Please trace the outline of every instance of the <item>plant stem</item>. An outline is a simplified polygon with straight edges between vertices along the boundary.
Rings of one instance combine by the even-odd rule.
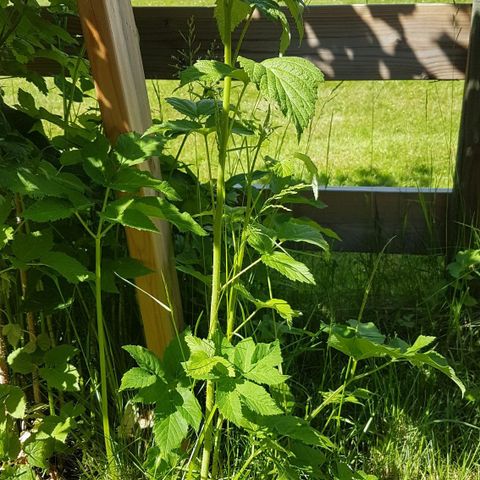
[[[3,322],[3,318],[2,303],[3,298],[0,295],[0,385],[9,384],[9,375],[7,359],[8,352],[7,348],[7,344],[5,339],[2,333],[3,326],[4,326]]]
[[[212,465],[212,477],[213,479],[217,478],[219,472],[220,462],[220,450],[222,431],[223,421],[224,421],[223,417],[220,413],[218,416],[216,428],[214,445]]]
[[[110,430],[108,406],[107,370],[106,353],[106,343],[102,299],[102,240],[104,236],[103,225],[103,220],[100,218],[96,234],[94,234],[95,248],[95,298],[96,306],[97,336],[99,355],[100,379],[100,394],[102,421],[106,456],[110,475],[113,480],[118,480],[119,476],[116,466],[112,447]],[[103,213],[107,205],[111,189],[107,188],[105,194],[101,211]],[[82,223],[89,233],[94,233],[88,227]]]
[[[208,337],[210,340],[215,334],[217,329],[221,287],[222,244],[223,218],[225,199],[225,169],[230,128],[230,121],[231,77],[226,77],[224,81],[222,110],[218,134],[219,152],[217,176],[217,194],[214,217],[213,234],[213,261],[211,302]],[[204,480],[208,479],[210,467],[210,459],[214,441],[213,424],[206,426],[200,478]],[[228,65],[232,65],[231,17],[231,0],[224,0],[225,21],[224,40],[224,62]],[[206,391],[205,418],[209,417],[214,407],[215,401],[215,387],[213,382],[207,381]]]
[[[37,403],[41,403],[41,396],[40,383],[38,373],[38,369],[35,367],[32,373],[32,380],[34,401]],[[35,319],[33,313],[27,310],[26,316],[27,324],[27,328],[29,335],[29,342],[35,342],[36,338]],[[26,270],[22,269],[20,271],[20,278],[22,295],[22,299],[24,299],[26,294],[28,279]],[[18,220],[23,216],[24,206],[22,197],[18,194],[15,197],[16,213]],[[29,224],[26,222],[19,225],[19,231],[23,230],[26,234],[30,234]],[[16,222],[19,223],[20,219]]]
[[[102,248],[102,235],[97,235],[95,239],[95,292],[96,308],[97,332],[99,353],[100,375],[100,388],[102,420],[106,454],[109,470],[113,479],[118,479],[114,457],[111,442],[108,408],[108,402],[106,360],[106,348],[102,301],[101,274]]]

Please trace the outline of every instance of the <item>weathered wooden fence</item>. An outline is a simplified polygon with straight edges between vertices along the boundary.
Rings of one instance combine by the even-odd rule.
[[[294,36],[288,54],[302,56],[315,62],[329,80],[433,80],[459,80],[465,78],[469,44],[478,45],[480,41],[477,29],[471,29],[477,43],[469,40],[472,21],[472,6],[447,4],[311,6],[305,11],[305,37],[301,44]],[[319,194],[329,207],[320,211],[303,208],[302,214],[313,216],[323,224],[332,228],[344,239],[333,247],[345,251],[376,251],[393,237],[388,252],[425,253],[443,252],[453,238],[449,232],[456,219],[474,217],[461,217],[459,207],[478,203],[479,195],[476,188],[480,179],[480,157],[478,151],[479,122],[474,121],[480,110],[477,76],[480,60],[474,61],[471,54],[468,96],[465,101],[462,128],[460,139],[457,184],[462,186],[461,201],[453,201],[456,196],[451,189],[436,189],[356,187],[326,188]],[[175,72],[172,59],[185,45],[184,35],[190,18],[195,18],[196,41],[200,47],[198,54],[202,57],[214,44],[217,32],[212,9],[205,7],[140,7],[134,9],[146,79],[171,79]],[[259,60],[273,55],[278,47],[279,30],[275,24],[258,17],[253,22],[242,48],[243,55]],[[55,73],[55,66],[47,60],[39,60],[34,67],[45,76]],[[82,35],[79,19],[71,18],[69,28],[72,33]]]

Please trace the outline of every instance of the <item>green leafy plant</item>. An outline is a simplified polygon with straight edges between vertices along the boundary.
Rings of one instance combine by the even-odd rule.
[[[169,140],[184,137],[175,159],[179,160],[187,138],[196,137],[203,140],[209,180],[203,190],[197,183],[197,214],[206,230],[211,232],[210,243],[204,238],[192,244],[203,256],[207,245],[211,250],[211,269],[190,251],[179,255],[179,269],[203,283],[208,292],[209,302],[201,308],[208,314],[208,326],[199,325],[202,337],[188,332],[176,340],[183,370],[175,366],[169,351],[161,361],[139,347],[125,347],[139,365],[127,372],[122,381],[122,389],[139,391],[131,401],[153,404],[153,431],[155,442],[146,468],[153,478],[164,475],[205,480],[224,477],[222,456],[227,448],[229,431],[232,425],[247,434],[253,450],[241,465],[228,472],[228,479],[250,478],[252,465],[261,454],[265,468],[260,478],[298,478],[307,473],[314,478],[325,478],[327,472],[339,479],[374,478],[341,462],[335,467],[326,460],[326,453],[337,449],[332,441],[311,425],[326,406],[341,403],[349,395],[348,386],[373,372],[355,373],[358,361],[375,357],[392,359],[372,371],[377,371],[394,362],[405,361],[417,366],[429,365],[447,375],[463,389],[463,385],[443,357],[432,350],[421,351],[433,342],[432,337],[421,337],[411,346],[399,340],[385,344],[385,339],[372,324],[335,325],[328,327],[329,345],[349,355],[351,363],[345,383],[308,414],[298,417],[286,400],[289,390],[282,368],[283,360],[278,340],[268,343],[257,342],[248,332],[255,333],[259,311],[271,310],[274,325],[276,315],[291,329],[298,314],[285,300],[273,297],[271,275],[280,275],[293,282],[316,284],[310,269],[292,254],[294,245],[307,245],[328,252],[326,238],[338,236],[310,220],[293,217],[290,212],[292,203],[307,203],[320,208],[324,206],[317,198],[319,176],[312,159],[300,152],[292,158],[261,158],[261,149],[273,131],[271,108],[276,107],[295,129],[299,138],[314,114],[317,88],[322,76],[318,69],[302,58],[283,56],[258,62],[240,56],[241,44],[255,10],[282,26],[280,53],[285,53],[289,42],[289,24],[279,3],[267,1],[218,0],[215,13],[224,49],[224,61],[200,60],[180,73],[180,85],[189,87],[190,99],[170,98],[166,100],[183,118],[158,124],[152,130]],[[255,88],[264,104],[249,114],[243,111],[244,94],[250,88]],[[286,3],[301,35],[301,2]],[[243,23],[238,45],[232,45],[232,31]],[[204,385],[201,409],[195,394],[200,385]],[[189,438],[195,439],[184,452],[180,446]],[[300,193],[313,189],[313,199]],[[263,285],[268,294],[257,292]],[[217,174],[211,173],[216,163]]]
[[[370,392],[360,384],[392,364],[402,363],[435,369],[465,389],[446,359],[431,348],[433,337],[420,336],[412,345],[395,338],[387,340],[374,325],[359,318],[345,325],[333,323],[311,332],[299,327],[301,312],[283,296],[291,282],[304,287],[315,284],[315,275],[308,266],[306,248],[328,254],[328,239],[341,240],[332,231],[291,212],[296,204],[325,208],[318,198],[319,175],[315,163],[303,151],[286,158],[278,147],[276,156],[263,154],[277,129],[275,109],[299,138],[312,120],[321,72],[303,58],[284,56],[290,40],[289,11],[300,37],[303,33],[301,1],[218,0],[215,13],[224,50],[223,61],[201,59],[180,72],[180,83],[189,98],[166,98],[177,117],[157,123],[144,134],[123,134],[112,147],[102,133],[97,112],[76,108],[89,96],[93,86],[84,59],[64,54],[64,46],[75,47],[75,40],[41,16],[36,1],[0,2],[2,28],[0,54],[14,75],[22,75],[44,92],[46,83],[28,69],[28,62],[39,55],[55,60],[63,71],[53,82],[63,101],[63,115],[54,114],[40,105],[34,95],[19,89],[17,106],[2,105],[0,117],[0,322],[0,378],[7,380],[0,387],[0,478],[36,479],[41,472],[58,479],[55,460],[70,454],[88,477],[133,478],[140,474],[150,478],[229,478],[374,480],[374,476],[357,469],[342,438],[342,421],[346,407],[370,398]],[[192,281],[191,327],[174,339],[161,360],[141,346],[129,345],[124,348],[136,363],[117,385],[116,362],[121,358],[108,336],[132,321],[119,294],[122,323],[111,317],[113,295],[124,292],[125,280],[150,273],[149,269],[124,254],[122,227],[156,233],[159,219],[174,225],[178,273]],[[296,379],[286,375],[296,343],[289,341],[292,335],[302,336],[314,351],[322,334],[328,334],[328,349],[337,350],[349,358],[341,385],[320,393],[321,401],[295,402]],[[279,57],[257,62],[240,55],[244,38],[256,11],[280,25]],[[137,167],[152,156],[161,159],[163,180]],[[91,451],[100,458],[89,474],[84,458],[99,439],[102,432],[103,447]],[[50,10],[61,21],[72,6],[60,1],[51,1]],[[82,455],[75,459],[73,438],[81,436]],[[196,159],[187,152],[188,142],[195,142]],[[257,92],[255,105],[248,103],[247,92]],[[237,45],[232,42],[234,29],[240,29]],[[53,126],[54,135],[46,136],[45,125]],[[131,468],[123,459],[137,456]],[[154,191],[155,195],[139,196],[141,190]]]

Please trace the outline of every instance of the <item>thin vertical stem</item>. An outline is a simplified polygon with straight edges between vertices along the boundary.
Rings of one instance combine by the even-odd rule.
[[[107,371],[106,373],[106,347],[102,300],[101,275],[102,247],[102,239],[101,235],[97,235],[95,239],[95,292],[96,308],[97,330],[100,371],[100,394],[103,430],[108,468],[113,479],[117,479],[115,462],[112,448],[110,430],[108,408]]]
[[[230,129],[230,112],[231,88],[232,80],[230,76],[224,79],[222,108],[218,136],[219,153],[217,175],[217,195],[214,215],[213,236],[213,262],[211,303],[208,338],[212,338],[217,330],[221,288],[222,245],[223,223],[223,217],[225,201],[225,169],[227,157],[227,151]],[[232,65],[231,15],[231,0],[225,0],[224,5],[225,19],[224,23],[225,27],[223,38],[224,42],[224,62],[228,65]],[[209,475],[211,454],[214,442],[213,425],[208,425],[205,431],[205,437],[200,476],[201,480],[207,480]],[[209,417],[214,407],[215,400],[215,387],[212,381],[207,381],[206,391],[205,418]]]

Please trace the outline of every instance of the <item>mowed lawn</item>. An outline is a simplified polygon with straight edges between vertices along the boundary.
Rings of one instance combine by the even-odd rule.
[[[446,187],[450,186],[455,156],[463,87],[463,81],[360,81],[356,82],[326,82],[321,85],[317,112],[312,133],[309,139],[304,139],[298,146],[293,128],[288,130],[281,150],[284,156],[298,151],[307,152],[320,168],[323,182],[332,185],[368,185]],[[174,114],[163,99],[171,95],[178,84],[174,81],[148,81],[148,89],[151,100],[152,110],[167,116]],[[212,0],[133,0],[135,6],[197,5],[213,5]],[[53,87],[48,99],[36,93],[38,103],[61,112],[62,102]],[[7,101],[14,102],[19,80],[0,80],[0,85],[7,91]],[[252,89],[247,96],[245,108],[247,112],[255,100],[257,93]],[[265,153],[272,155],[277,149],[277,143],[274,139],[266,146]],[[35,92],[31,87],[21,82],[23,88]],[[282,118],[277,116],[278,126],[282,125]],[[352,3],[332,0],[327,3]],[[183,91],[177,91],[174,95],[181,95]],[[189,146],[193,151],[192,141]]]

